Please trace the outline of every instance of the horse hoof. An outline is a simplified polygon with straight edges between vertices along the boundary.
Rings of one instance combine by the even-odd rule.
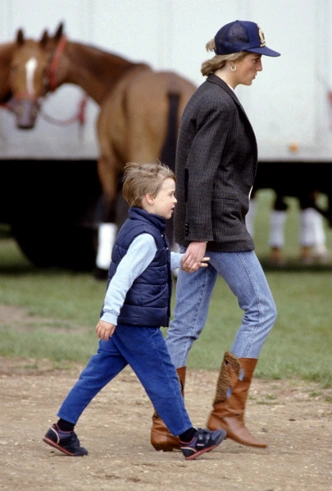
[[[105,281],[108,277],[108,270],[105,270],[100,268],[96,268],[94,272],[94,278],[99,281]]]

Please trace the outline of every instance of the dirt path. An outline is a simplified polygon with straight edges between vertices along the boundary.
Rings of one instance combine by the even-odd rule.
[[[77,429],[82,444],[88,448],[90,456],[82,458],[67,457],[42,442],[42,437],[51,423],[55,421],[58,407],[76,379],[82,367],[78,366],[68,371],[54,371],[48,362],[22,361],[1,358],[0,380],[1,422],[0,448],[1,462],[0,490],[23,491],[192,491],[250,491],[332,491],[332,390],[323,391],[313,384],[291,381],[270,381],[254,380],[247,412],[247,423],[251,430],[270,444],[266,450],[260,450],[242,446],[227,440],[216,450],[192,462],[186,462],[179,452],[164,453],[155,451],[148,442],[152,411],[150,402],[130,369],[126,370],[97,396],[82,416]],[[186,386],[186,402],[194,424],[204,426],[209,412],[217,376],[215,372],[189,371]]]

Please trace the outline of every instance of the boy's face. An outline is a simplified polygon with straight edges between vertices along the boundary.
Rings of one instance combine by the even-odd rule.
[[[160,189],[158,193],[155,198],[149,197],[149,206],[147,210],[151,213],[159,215],[167,219],[171,218],[174,210],[175,204],[177,201],[175,197],[175,181],[169,177],[168,179],[164,180]]]

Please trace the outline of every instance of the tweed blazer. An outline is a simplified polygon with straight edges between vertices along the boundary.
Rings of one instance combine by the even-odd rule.
[[[174,223],[176,243],[186,245],[193,241],[208,241],[207,250],[218,252],[249,251],[254,249],[254,243],[245,225],[245,217],[248,211],[250,195],[257,169],[257,144],[253,129],[244,110],[234,92],[223,80],[212,73],[195,92],[189,101],[182,116],[177,144],[175,172],[177,180],[176,195],[178,202],[175,209]]]

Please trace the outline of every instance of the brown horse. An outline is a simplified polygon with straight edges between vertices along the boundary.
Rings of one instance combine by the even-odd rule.
[[[29,45],[30,59],[36,60],[29,66],[34,66],[33,81],[33,92],[36,102],[48,91],[53,91],[63,84],[74,84],[81,87],[100,107],[97,123],[97,133],[99,145],[98,173],[103,192],[104,206],[102,221],[99,228],[99,241],[97,259],[97,269],[102,272],[108,269],[112,244],[115,238],[116,204],[120,180],[125,163],[129,161],[145,162],[160,159],[173,168],[174,161],[176,133],[184,107],[196,88],[191,82],[172,72],[157,72],[145,63],[134,63],[116,55],[82,43],[69,41],[63,34],[63,25],[60,24],[54,36],[50,37],[44,33],[39,43],[35,42],[33,48]],[[27,50],[22,50],[26,43],[22,37],[16,41],[20,48],[13,57],[17,69],[11,78],[11,85],[14,93],[18,91],[21,76],[21,95],[26,91],[26,78],[23,82],[22,73],[18,68],[28,63],[26,56]],[[168,155],[166,143],[172,143],[172,150]],[[20,63],[19,58],[24,51],[25,56]]]

